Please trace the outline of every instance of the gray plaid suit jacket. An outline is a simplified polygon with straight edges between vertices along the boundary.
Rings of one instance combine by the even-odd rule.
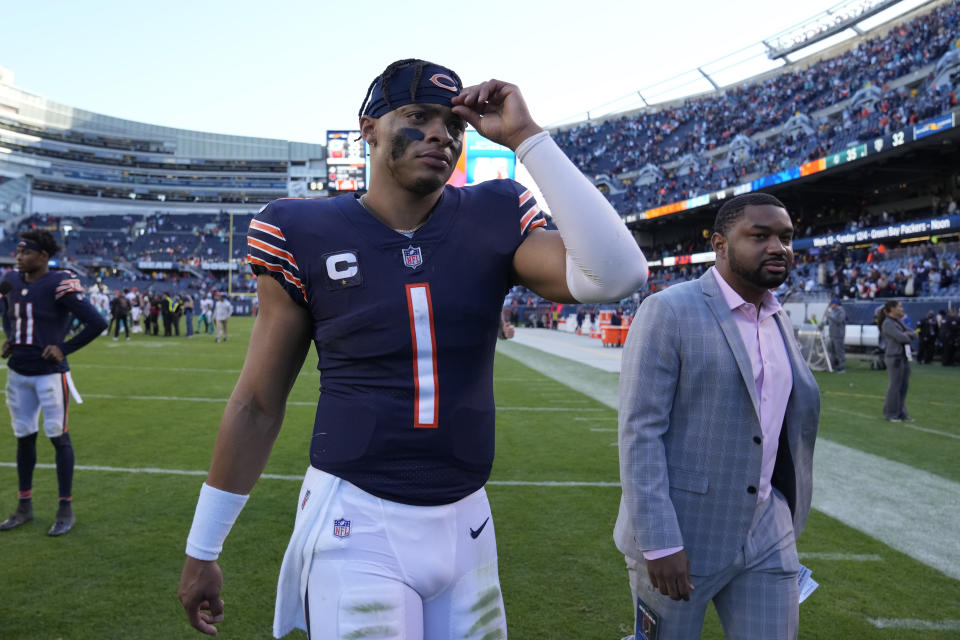
[[[711,575],[729,566],[744,543],[757,505],[757,495],[747,490],[758,487],[762,452],[760,427],[751,363],[733,317],[711,270],[695,281],[675,285],[644,300],[629,331],[623,354],[620,383],[619,445],[622,497],[614,534],[615,543],[625,555],[642,560],[642,551],[683,546],[689,555],[691,575]],[[800,353],[790,321],[782,310],[776,317],[791,361],[793,380],[771,483],[789,502],[795,535],[799,535],[810,512],[812,482],[812,460],[819,415],[819,392],[815,380]]]

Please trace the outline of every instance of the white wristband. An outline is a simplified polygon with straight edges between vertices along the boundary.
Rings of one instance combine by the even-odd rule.
[[[250,495],[241,495],[224,491],[208,485],[204,482],[200,492],[191,529],[186,544],[186,554],[199,560],[212,561],[217,559],[222,549],[224,542]]]
[[[540,132],[523,141],[517,148],[517,157],[528,170],[543,194],[566,249],[566,280],[569,292],[577,300],[585,303],[615,301],[624,298],[643,286],[647,276],[647,265],[645,257],[627,227],[609,202],[599,191],[574,165],[546,132]]]

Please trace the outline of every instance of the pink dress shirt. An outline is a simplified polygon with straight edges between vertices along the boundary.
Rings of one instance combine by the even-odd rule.
[[[762,300],[759,312],[754,305],[745,301],[722,277],[715,265],[711,270],[735,321],[747,352],[750,356],[755,387],[759,405],[757,409],[762,435],[762,458],[757,497],[758,504],[767,499],[771,492],[771,479],[776,459],[780,433],[793,382],[791,366],[782,334],[774,316],[782,307],[771,291],[767,291]],[[643,556],[650,561],[681,551],[683,546],[666,549],[644,551]]]

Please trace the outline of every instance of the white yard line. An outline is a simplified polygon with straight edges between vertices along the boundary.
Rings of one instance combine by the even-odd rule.
[[[81,395],[85,398],[147,401],[182,402],[193,402],[226,404],[229,398],[218,398],[179,396],[130,395],[122,394],[96,394],[83,392]],[[288,401],[287,406],[317,406],[315,401],[306,402],[302,401]]]
[[[868,617],[867,620],[875,627],[879,629],[895,629],[918,630],[945,631],[956,631],[960,630],[960,620],[953,620],[931,621],[915,619],[904,619],[872,618]]]
[[[206,476],[208,472],[204,470],[189,470],[148,467],[140,467],[130,468],[96,465],[76,465],[74,469],[78,471],[123,473],[136,475],[146,474],[192,476]],[[619,488],[619,482],[549,481],[491,480],[485,484],[499,486],[571,487],[600,487]],[[266,473],[261,475],[261,479],[293,481],[303,481],[303,475],[293,475],[271,474]],[[56,469],[55,464],[45,463],[38,463],[36,467],[42,469]],[[16,462],[0,462],[0,467],[16,468]]]
[[[146,401],[214,403],[226,404],[229,398],[218,398],[183,396],[167,396],[82,393],[83,398],[129,400]],[[574,406],[556,407],[525,406],[496,406],[497,411],[560,412],[604,412],[608,409],[593,407]],[[308,406],[313,407],[317,406],[317,401],[288,401],[286,406]],[[5,402],[5,397],[0,393],[0,402]]]
[[[141,370],[156,371],[161,371],[182,372],[189,373],[193,372],[200,373],[229,373],[235,375],[239,375],[241,369],[205,368],[181,367],[161,367],[122,365],[77,364],[71,364],[71,370],[96,369],[127,370],[143,371]]]
[[[148,366],[116,365],[86,364],[83,363],[79,364],[71,364],[71,370],[100,369],[141,371],[141,370],[152,371],[165,371],[181,373],[208,373],[229,374],[233,376],[239,376],[241,369],[208,368],[186,367],[152,367]],[[302,369],[297,376],[308,376],[317,375],[319,378],[319,372],[314,369]],[[0,364],[0,372],[9,368],[4,364]]]
[[[533,407],[511,406],[497,406],[496,411],[529,411],[538,412],[542,411],[551,412],[557,411],[566,412],[604,412],[609,410],[604,408],[588,407]]]
[[[798,555],[801,560],[836,561],[865,562],[883,562],[882,556],[875,554],[857,554],[839,553],[817,552],[799,552]]]
[[[919,431],[954,439],[960,440],[960,435],[928,428],[926,427],[918,426],[913,423],[902,422],[897,424],[897,428],[908,428]],[[828,410],[848,415],[869,419],[879,420],[878,417],[837,407],[831,406]]]

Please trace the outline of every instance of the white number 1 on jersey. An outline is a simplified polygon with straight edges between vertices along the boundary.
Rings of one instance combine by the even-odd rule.
[[[413,369],[415,388],[415,428],[438,428],[437,390],[437,374],[436,351],[433,312],[429,284],[425,283],[406,284],[406,293],[413,349]]]

